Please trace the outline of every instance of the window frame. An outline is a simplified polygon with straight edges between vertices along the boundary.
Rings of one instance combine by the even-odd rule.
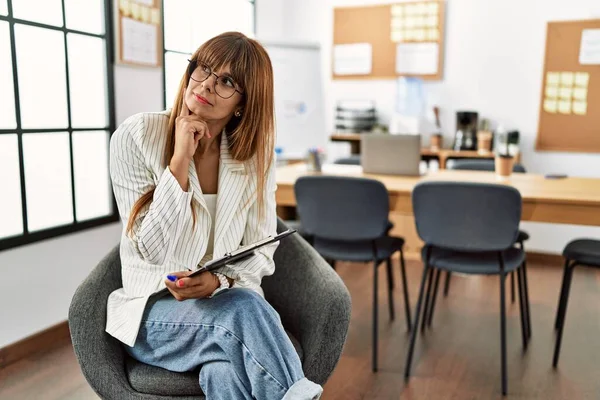
[[[187,53],[179,51],[173,50],[168,50],[165,45],[163,45],[162,60],[162,67],[163,65],[162,73],[163,95],[163,109],[166,109],[167,105],[167,101],[166,94],[167,96],[166,81],[166,66],[165,61],[167,53],[172,53],[182,55],[186,55],[191,56],[192,53]],[[161,5],[161,14],[162,36],[162,43],[165,44],[165,19],[164,21],[165,13],[165,2],[170,0],[162,0]],[[253,5],[253,32],[256,36],[257,28],[256,24],[257,22],[257,0],[245,0]]]
[[[63,22],[62,26],[54,26],[42,23],[14,18],[12,0],[7,0],[8,16],[0,15],[0,21],[8,22],[11,49],[16,125],[16,129],[0,129],[0,135],[7,134],[16,134],[19,163],[23,232],[17,235],[0,239],[0,251],[25,245],[73,233],[119,221],[119,215],[115,199],[111,188],[110,197],[112,211],[110,215],[78,222],[77,217],[74,161],[73,132],[98,131],[107,131],[109,139],[115,129],[114,71],[113,73],[114,48],[112,30],[112,0],[104,0],[105,33],[101,34],[90,33],[67,28],[65,0],[61,0]],[[62,32],[64,41],[68,128],[22,129],[21,122],[20,97],[18,80],[17,55],[15,36],[15,24],[30,26]],[[73,212],[73,222],[68,224],[31,232],[28,228],[27,201],[25,181],[23,143],[23,135],[31,133],[51,133],[68,132],[69,138],[71,197]],[[68,32],[76,34],[105,39],[108,126],[87,128],[72,128],[70,81],[67,36]],[[109,145],[107,140],[107,151]],[[110,181],[105,184],[110,185]]]

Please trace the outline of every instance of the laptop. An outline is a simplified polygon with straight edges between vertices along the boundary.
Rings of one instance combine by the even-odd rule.
[[[364,134],[361,136],[361,163],[364,173],[415,176],[420,176],[421,146],[421,135]]]

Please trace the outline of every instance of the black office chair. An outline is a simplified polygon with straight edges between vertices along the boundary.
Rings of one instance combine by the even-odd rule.
[[[600,267],[600,240],[586,239],[578,239],[567,244],[563,251],[563,255],[565,259],[564,273],[556,316],[555,323],[555,330],[558,330],[553,359],[553,367],[556,368],[559,358],[567,306],[572,278],[573,272],[576,266]]]
[[[425,243],[422,254],[424,262],[424,268],[406,363],[405,378],[409,378],[419,319],[423,308],[423,328],[425,321],[431,317],[428,313],[429,303],[433,304],[434,299],[430,299],[434,271],[438,277],[441,270],[470,274],[499,275],[500,279],[501,364],[502,392],[505,396],[507,389],[506,358],[506,328],[505,277],[512,271],[518,271],[519,297],[523,346],[526,348],[528,339],[525,300],[525,270],[522,266],[525,260],[525,252],[513,245],[518,235],[518,228],[521,216],[521,194],[511,186],[476,183],[446,182],[424,182],[416,185],[412,194],[412,201],[418,235]]]
[[[494,160],[486,159],[455,159],[448,165],[448,169],[459,170],[486,171],[495,172],[495,165]],[[524,242],[529,239],[529,235],[526,231],[519,230],[519,234],[516,242],[520,245],[520,246],[524,251]],[[515,303],[515,288],[514,271],[511,275],[511,302]],[[451,272],[447,272],[444,287],[444,296],[447,296],[449,289],[449,285],[451,276]],[[516,163],[513,167],[513,173],[527,173],[523,165]]]
[[[402,278],[407,326],[410,331],[410,308],[403,250],[404,239],[387,235],[388,225],[389,203],[388,191],[382,183],[376,180],[361,178],[329,176],[305,176],[298,179],[295,184],[295,193],[298,211],[301,215],[303,228],[312,235],[314,248],[326,259],[357,262],[374,262],[373,293],[373,342],[372,365],[373,371],[377,371],[378,287],[378,267],[382,261],[387,261],[388,296],[390,319],[394,320],[394,308],[392,286],[392,268],[391,257],[396,251],[400,251],[400,266]]]
[[[300,235],[312,245],[313,239],[310,234],[307,233],[302,226],[301,219],[294,220],[289,220],[283,221],[291,228],[297,230]],[[359,154],[355,154],[348,157],[340,158],[334,161],[334,164],[343,165],[361,165],[361,159]],[[388,233],[392,230],[394,226],[393,222],[389,221],[388,222],[387,228],[386,232]],[[335,260],[327,260],[330,265],[335,269]],[[393,273],[392,276],[392,289],[395,285],[393,278]]]

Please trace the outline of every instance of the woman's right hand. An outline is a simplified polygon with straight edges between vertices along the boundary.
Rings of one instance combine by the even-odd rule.
[[[188,163],[192,160],[200,140],[205,136],[211,138],[207,123],[194,114],[191,114],[185,100],[185,94],[186,90],[184,87],[184,94],[181,111],[176,120],[175,138],[175,142],[173,158],[181,162]]]

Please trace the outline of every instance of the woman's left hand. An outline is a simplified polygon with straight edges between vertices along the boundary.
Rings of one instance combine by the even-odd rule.
[[[220,285],[219,279],[213,274],[207,271],[193,277],[188,277],[193,271],[181,271],[168,274],[177,277],[177,281],[172,282],[166,278],[165,282],[166,286],[176,300],[181,301],[191,299],[205,298],[211,295]]]

